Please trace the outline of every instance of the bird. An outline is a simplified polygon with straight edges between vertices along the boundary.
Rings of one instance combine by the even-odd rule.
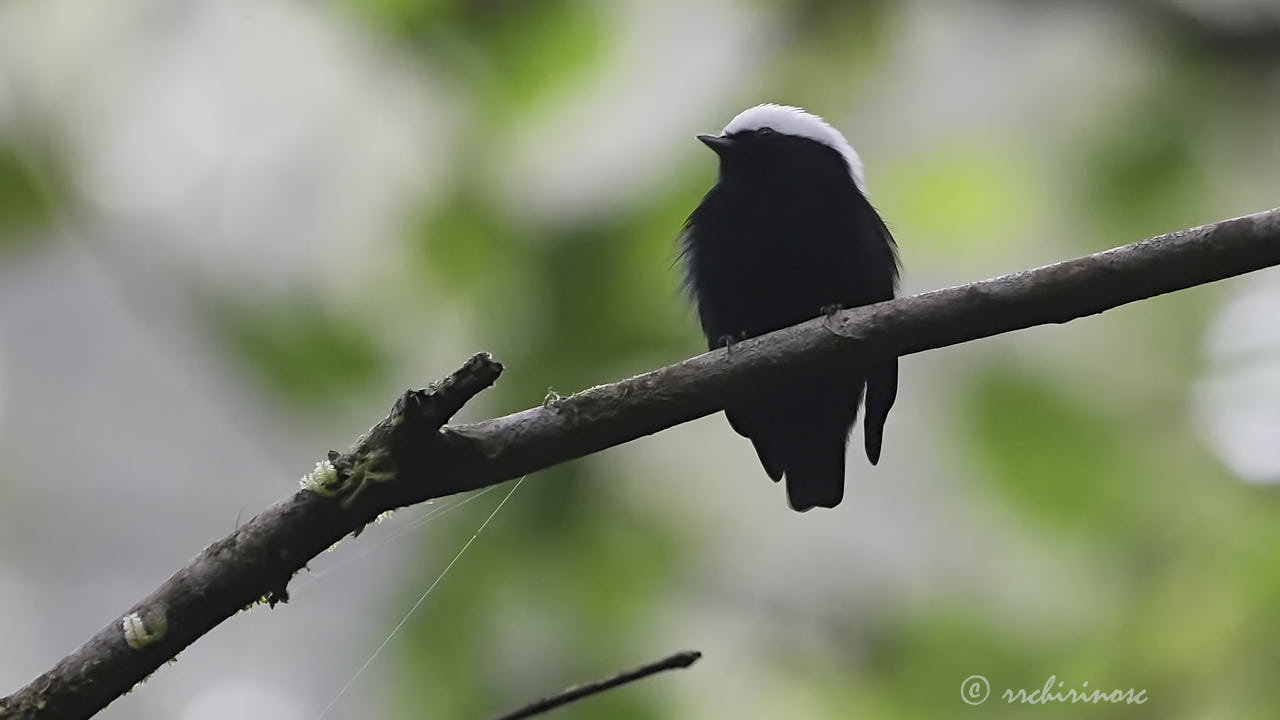
[[[896,242],[868,198],[863,162],[844,136],[824,119],[799,107],[766,103],[739,112],[719,133],[696,136],[719,157],[719,177],[687,219],[677,241],[685,284],[710,351],[845,308],[890,300],[897,294],[900,266]],[[799,379],[765,397],[726,406],[725,412],[732,429],[751,441],[766,474],[776,483],[785,477],[789,504],[795,511],[836,507],[844,496],[846,448],[861,404],[865,404],[864,448],[871,465],[879,462],[885,423],[898,391],[897,357],[862,369],[835,368]]]

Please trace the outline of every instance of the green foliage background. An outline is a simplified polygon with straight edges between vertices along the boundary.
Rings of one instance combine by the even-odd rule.
[[[1088,320],[903,361],[904,400],[891,424],[886,466],[874,471],[851,459],[846,506],[822,520],[782,518],[786,505],[716,418],[539,474],[525,485],[395,641],[373,675],[385,707],[341,710],[344,716],[480,718],[563,686],[692,645],[707,655],[695,669],[572,706],[558,718],[777,717],[847,718],[1026,717],[1264,718],[1280,707],[1274,675],[1280,663],[1280,501],[1270,486],[1243,484],[1208,450],[1188,399],[1205,369],[1201,346],[1224,289],[1206,287]],[[473,350],[490,349],[510,370],[471,415],[529,407],[549,389],[569,392],[699,352],[698,338],[672,269],[674,235],[713,177],[713,164],[688,137],[661,181],[602,212],[531,218],[501,200],[494,187],[505,171],[502,139],[539,120],[607,73],[622,32],[607,6],[580,1],[343,0],[328,7],[352,33],[442,80],[466,107],[466,122],[451,130],[444,185],[396,218],[388,263],[339,293],[322,283],[275,294],[193,280],[200,322],[240,381],[300,426],[333,427],[316,418],[340,404],[357,430],[398,387],[437,377]],[[1121,92],[1091,94],[1085,108],[1049,91],[1025,118],[969,108],[961,121],[931,103],[935,117],[873,121],[876,100],[911,91],[903,27],[937,4],[752,1],[720,9],[768,19],[755,63],[730,91],[701,129],[713,129],[750,102],[769,100],[803,104],[845,129],[868,163],[873,198],[900,240],[910,292],[1041,263],[1264,207],[1278,186],[1254,154],[1276,143],[1277,44],[1223,36],[1219,20],[1183,16],[1155,1],[1113,7],[1084,22],[1120,26],[1105,42],[1138,47],[1127,58],[1138,70]],[[921,506],[940,505],[960,519],[929,529],[930,515],[897,505],[895,519],[928,531],[926,577],[905,585],[847,576],[850,568],[821,566],[800,577],[829,575],[857,591],[805,586],[770,563],[819,562],[809,543],[860,543],[859,556],[895,556],[866,535],[841,536],[839,530],[875,485],[916,482]],[[78,203],[62,179],[72,174],[55,134],[12,124],[0,138],[0,263],[19,263],[41,251],[42,230]],[[1051,673],[1073,685],[1145,687],[1152,701],[1141,707],[967,707],[956,697],[961,679],[979,672],[996,688],[1038,688]],[[501,495],[495,491],[416,538],[422,558],[385,598],[385,627],[425,588]],[[997,35],[1048,3],[977,0],[967,3]],[[407,344],[384,332],[388,313],[422,335]],[[722,519],[744,507],[770,521],[766,530]],[[1084,63],[1082,86],[1106,85],[1105,65]],[[764,537],[787,550],[755,559]],[[684,27],[672,42],[697,43],[699,29]],[[980,549],[947,556],[951,543]],[[811,520],[833,534],[805,534]]]

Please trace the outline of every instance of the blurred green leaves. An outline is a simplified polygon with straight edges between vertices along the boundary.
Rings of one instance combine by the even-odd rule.
[[[386,362],[377,342],[358,321],[321,310],[322,304],[299,299],[288,303],[247,306],[226,302],[215,307],[211,316],[226,345],[258,379],[264,387],[276,393],[288,403],[303,409],[319,407],[367,386],[383,372]]]
[[[1136,342],[1154,354],[1125,362],[1161,362],[1160,371],[1143,374],[1160,387],[1122,394],[1122,373],[1103,383],[1058,378],[1055,367],[989,355],[951,379],[964,390],[945,424],[1000,509],[1037,531],[1030,541],[1059,543],[1052,553],[1029,548],[1053,572],[1064,556],[1082,566],[1062,569],[1064,588],[1014,622],[993,613],[972,595],[941,590],[919,605],[882,607],[883,617],[832,619],[827,650],[761,644],[759,663],[772,671],[759,703],[817,717],[933,718],[968,711],[958,697],[962,678],[985,672],[998,687],[1040,687],[1048,676],[1148,687],[1159,702],[1102,717],[1166,717],[1212,693],[1194,674],[1206,660],[1241,669],[1276,654],[1266,644],[1248,641],[1243,626],[1274,636],[1280,620],[1269,608],[1280,582],[1268,520],[1275,511],[1212,470],[1177,412],[1190,366],[1160,359],[1161,352],[1185,354],[1204,318],[1174,302],[1171,312],[1137,313]],[[434,620],[415,620],[407,658],[418,682],[402,684],[403,705],[448,716],[482,716],[542,691],[483,668],[509,642],[532,648],[563,683],[632,663],[620,650],[635,646],[654,606],[687,565],[693,543],[656,517],[629,513],[608,490],[608,462],[578,462],[546,471],[519,501],[521,523],[494,527],[507,550],[479,552],[439,598]],[[455,197],[416,222],[411,236],[424,273],[440,279],[436,287],[479,308],[482,317],[520,318],[520,343],[505,358],[515,369],[495,391],[514,399],[539,396],[548,385],[569,391],[699,349],[693,319],[678,299],[674,242],[682,221],[712,179],[703,166],[689,166],[649,198],[609,219],[531,226],[504,214],[475,173],[463,173]],[[1174,71],[1137,98],[1124,97],[1080,137],[1047,135],[1029,142],[965,129],[901,155],[874,174],[875,197],[916,266],[927,271],[980,254],[1007,256],[1027,247],[1025,232],[1071,217],[1070,240],[1093,248],[1204,220],[1206,179],[1195,142],[1200,124],[1213,121],[1194,107],[1203,78]],[[595,11],[573,2],[537,5],[421,3],[438,27],[421,37],[440,38],[444,25],[484,59],[467,67],[477,81],[485,131],[513,123],[590,72],[610,40]],[[840,109],[890,56],[899,14],[890,4],[818,3],[766,3],[784,30],[760,77],[743,79],[762,97]],[[565,717],[668,717],[654,695],[632,694],[566,710]],[[1271,693],[1244,674],[1230,676],[1253,701]],[[981,712],[998,717],[1023,717],[1025,708],[989,703]],[[483,157],[489,137],[475,132],[467,157]],[[1057,631],[1063,606],[1077,613],[1072,631]],[[1158,410],[1143,404],[1155,390],[1168,399]],[[542,667],[520,672],[554,686]],[[1040,708],[1049,715],[1070,716],[1079,708]],[[512,627],[539,628],[535,637],[520,636]]]
[[[407,161],[400,171],[432,177],[421,206],[407,210],[396,247],[370,242],[385,257],[357,257],[338,292],[312,283],[304,293],[256,288],[265,275],[213,290],[188,263],[139,263],[131,282],[160,267],[203,308],[216,339],[263,394],[302,420],[347,401],[381,409],[385,388],[421,381],[424,356],[492,350],[509,370],[468,414],[536,405],[549,385],[565,393],[676,360],[703,349],[693,314],[680,296],[675,244],[683,220],[713,181],[714,161],[690,142],[695,123],[725,121],[749,102],[773,100],[804,105],[833,119],[872,160],[871,192],[901,244],[912,286],[973,279],[959,264],[994,261],[1007,270],[1222,217],[1225,198],[1243,204],[1277,189],[1241,192],[1247,158],[1264,167],[1273,155],[1276,106],[1267,56],[1252,52],[1244,69],[1206,43],[1180,43],[1143,21],[1163,0],[1134,4],[965,1],[965,23],[929,14],[952,3],[727,0],[701,15],[678,3],[634,5],[577,0],[332,0],[343,14],[323,31],[347,33],[394,78],[422,84],[424,120],[441,111],[431,169]],[[836,576],[820,597],[802,583],[776,590],[781,610],[745,596],[777,577],[767,561],[807,562],[811,515],[764,558],[745,556],[742,541],[783,507],[723,523],[724,507],[697,508],[684,489],[726,479],[718,457],[634,458],[649,447],[624,448],[546,470],[522,487],[361,683],[385,673],[396,717],[484,718],[541,694],[648,659],[654,642],[698,623],[746,626],[708,631],[707,659],[688,678],[707,707],[734,700],[749,718],[1099,717],[1271,717],[1280,700],[1273,674],[1280,659],[1280,494],[1236,482],[1198,442],[1187,401],[1214,289],[1164,298],[1062,331],[1077,347],[1030,345],[1021,335],[939,352],[933,378],[905,375],[894,433],[920,457],[887,457],[881,478],[940,469],[946,478],[903,477],[919,495],[876,508],[907,524],[945,517],[942,527],[914,527],[907,549],[869,542],[861,562],[879,577],[826,566],[786,577]],[[74,195],[51,157],[116,178],[148,143],[192,143],[203,159],[185,206],[113,208],[89,195],[69,224],[89,261],[163,251],[211,258],[178,239],[215,243],[228,217],[227,186],[271,159],[263,136],[324,130],[333,146],[381,142],[338,125],[275,116],[274,105],[217,108],[173,99],[212,97],[228,75],[195,62],[260,19],[234,10],[235,18],[131,48],[99,69],[75,67],[90,45],[66,53],[65,67],[3,70],[1,101],[46,102],[61,147],[45,152],[39,123],[0,138],[0,265],[29,250]],[[577,143],[548,121],[635,82],[653,109],[620,102],[616,119],[679,135],[688,160],[675,163],[652,134],[622,132],[595,106],[612,141],[641,143],[662,164],[607,211],[521,216],[497,178],[544,136],[567,173],[598,143]],[[1039,687],[1047,677],[1147,687],[1154,701],[1142,708],[963,706],[959,681],[978,672],[1000,687]],[[374,625],[390,630],[502,497],[502,488],[431,528]],[[666,718],[690,714],[664,678],[563,710],[556,718]],[[897,552],[945,555],[969,542],[998,546],[985,571],[1000,582],[964,584],[930,557],[905,585],[896,585]],[[179,133],[159,133],[112,155],[95,148],[131,117],[96,114],[132,92],[132,112],[182,115]],[[1018,37],[1048,48],[1060,87],[966,39]],[[156,46],[184,47],[190,56],[159,73],[142,65]],[[708,42],[698,68],[672,67],[667,50]],[[675,493],[621,486],[655,470],[673,476]],[[268,181],[303,184],[331,158],[318,157]],[[338,167],[336,202],[364,170],[356,163]],[[954,485],[967,484],[969,507],[948,507]],[[882,539],[833,527],[823,540]],[[854,492],[836,519],[859,516]],[[713,673],[734,673],[726,699]],[[347,717],[374,716],[379,708],[348,708]],[[194,80],[171,96],[171,79]],[[255,248],[232,248],[239,263]]]
[[[430,277],[435,288],[449,295],[489,296],[509,282],[511,274],[520,272],[531,260],[532,249],[517,227],[513,227],[501,213],[495,213],[483,200],[472,193],[465,190],[443,203],[433,212],[418,216],[410,225],[408,236],[414,258],[424,274]],[[506,303],[511,299],[503,297],[499,302]]]
[[[873,201],[883,210],[894,234],[909,243],[910,252],[929,256],[971,259],[977,254],[1005,253],[1016,243],[1025,241],[1017,232],[1031,225],[1044,210],[1046,189],[1025,155],[1014,151],[1007,142],[964,140],[933,144],[873,177]]]
[[[39,231],[45,228],[51,220],[58,199],[49,196],[41,173],[33,164],[33,160],[16,144],[17,140],[0,138],[0,254],[28,246],[39,237]]]
[[[781,89],[785,93],[762,99],[800,105],[811,104],[806,98],[846,95],[871,77],[878,66],[877,60],[892,47],[892,33],[895,14],[892,3],[884,0],[864,0],[860,2],[848,2],[844,0],[804,0],[800,2],[769,2],[787,43],[785,55],[787,62],[772,64],[766,68],[763,84]]]
[[[437,25],[448,21],[450,17],[466,4],[461,0],[341,0],[348,9],[393,34],[411,37]]]
[[[511,112],[517,109],[526,109],[553,96],[583,71],[590,69],[608,43],[601,11],[595,5],[577,0],[553,0],[536,3],[512,2],[508,12],[493,15],[496,20],[483,40],[490,56],[498,89],[494,110]]]
[[[1190,294],[1121,316],[1110,331],[1127,339],[1117,360],[1089,366],[1105,378],[1061,377],[1069,363],[972,351],[973,362],[948,369],[947,384],[960,389],[955,407],[936,397],[923,401],[958,451],[937,465],[967,464],[987,495],[982,506],[1035,560],[1068,580],[1013,619],[982,604],[991,596],[931,579],[917,597],[908,592],[839,614],[844,598],[830,598],[832,618],[791,618],[827,642],[819,650],[770,635],[750,660],[758,706],[806,717],[930,718],[961,713],[1022,718],[1024,708],[992,704],[971,712],[957,696],[964,676],[984,672],[996,687],[1039,687],[1051,672],[1064,678],[1146,686],[1158,701],[1138,711],[1098,717],[1244,716],[1279,700],[1265,671],[1280,659],[1280,568],[1276,497],[1227,478],[1194,442],[1182,403],[1208,304]],[[411,268],[383,297],[424,304],[423,324],[464,325],[468,342],[496,353],[509,370],[485,398],[508,410],[537,402],[549,385],[568,393],[701,350],[693,315],[679,297],[675,242],[682,223],[713,179],[710,160],[671,167],[669,180],[606,218],[519,218],[492,183],[513,129],[610,70],[611,48],[623,38],[616,6],[582,0],[338,0],[348,13],[447,87],[464,115],[442,191],[406,220],[402,238]],[[527,484],[398,638],[394,690],[401,716],[483,717],[567,684],[635,664],[666,603],[711,554],[707,527],[676,527],[665,508],[617,491],[616,457],[606,455],[549,469]],[[872,176],[873,195],[903,246],[908,273],[927,278],[976,257],[1027,256],[1028,241],[1057,236],[1092,250],[1214,217],[1201,138],[1227,118],[1258,111],[1248,84],[1219,83],[1227,69],[1204,70],[1193,58],[1171,55],[1141,91],[1107,99],[1080,128],[1005,134],[1025,118],[988,116],[979,128],[962,124],[914,145],[913,128],[885,141]],[[769,25],[722,88],[699,88],[736,99],[715,117],[731,117],[739,97],[799,103],[836,118],[900,101],[896,83],[919,69],[890,65],[927,56],[900,36],[914,12],[894,3],[756,0],[741,11]],[[214,302],[213,324],[235,357],[286,404],[305,411],[385,381],[395,362],[359,311],[332,306],[328,297]],[[501,496],[496,492],[433,531],[388,617],[423,590]],[[49,207],[12,147],[0,145],[0,231],[41,223]],[[665,718],[674,713],[661,691],[636,688],[564,710],[558,718]],[[1032,9],[976,2],[995,24]],[[673,25],[672,42],[696,43],[711,29]],[[717,598],[726,614],[754,612],[749,599]],[[1070,717],[1078,708],[1035,708],[1037,713]],[[1062,248],[1031,248],[1037,258],[1057,259]],[[1055,610],[1075,612],[1067,631]]]
[[[1065,395],[1043,381],[1015,368],[996,366],[985,368],[972,380],[965,408],[956,416],[972,437],[969,446],[979,454],[984,477],[1006,497],[1036,519],[1070,527],[1090,526],[1107,522],[1112,514],[1127,508],[1111,489],[1130,487],[1139,470],[1130,460],[1132,451],[1115,434],[1108,420],[1085,395]],[[1089,381],[1081,379],[1082,390]]]
[[[1116,110],[1114,116],[1086,144],[1080,170],[1081,197],[1105,238],[1088,249],[1120,242],[1119,238],[1143,237],[1201,223],[1208,203],[1208,184],[1201,155],[1205,128],[1212,126],[1214,86],[1218,83],[1210,69],[1183,61],[1173,63],[1156,82],[1145,88],[1142,94]]]
[[[481,90],[488,107],[485,116],[503,125],[549,99],[595,65],[610,43],[602,6],[582,0],[551,0],[539,3],[507,0],[342,0],[352,12],[404,41],[407,46],[449,66],[456,80],[463,75],[472,91]]]

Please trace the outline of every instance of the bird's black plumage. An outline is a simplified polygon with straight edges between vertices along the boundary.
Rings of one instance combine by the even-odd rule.
[[[821,315],[826,309],[868,304],[893,298],[899,274],[895,244],[885,225],[855,181],[857,157],[839,135],[815,116],[785,107],[817,122],[847,149],[847,155],[837,145],[764,125],[736,131],[734,120],[722,135],[700,137],[720,155],[720,177],[687,221],[681,240],[687,287],[693,297],[709,348],[719,347],[743,337],[756,336]],[[776,482],[786,476],[789,503],[800,512],[815,506],[834,507],[843,497],[845,449],[865,388],[865,453],[874,465],[879,460],[884,422],[897,394],[897,360],[863,371],[842,369],[804,378],[767,398],[727,409],[726,414],[734,430],[751,440],[767,474]]]

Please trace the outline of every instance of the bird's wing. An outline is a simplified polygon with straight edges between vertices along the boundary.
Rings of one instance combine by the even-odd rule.
[[[864,428],[864,444],[867,458],[873,465],[877,464],[881,453],[884,425],[896,398],[898,381],[898,362],[897,357],[868,369],[866,380]],[[882,253],[875,264],[889,267],[889,273],[875,284],[873,302],[892,299],[896,294],[900,264],[894,239],[880,216],[868,202],[865,207],[866,217],[865,222],[873,226],[866,236],[880,240],[867,250],[874,256]]]
[[[881,453],[884,426],[897,394],[898,374],[897,357],[890,361],[874,367],[868,373],[866,384],[864,427],[865,450],[868,459],[873,465],[877,464]]]

